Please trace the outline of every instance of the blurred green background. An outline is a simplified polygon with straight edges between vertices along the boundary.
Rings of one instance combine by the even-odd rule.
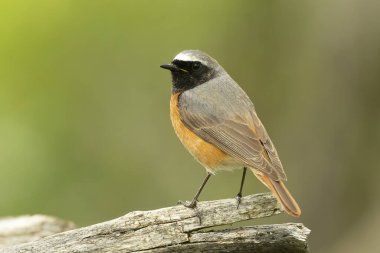
[[[0,5],[0,216],[43,213],[71,220],[80,225],[86,225],[110,219],[134,210],[147,210],[173,205],[179,199],[191,199],[206,173],[184,149],[173,132],[169,118],[170,74],[159,68],[160,64],[167,63],[179,52],[185,49],[201,49],[216,58],[253,99],[257,110],[278,150],[289,179],[287,185],[302,207],[303,214],[299,220],[283,215],[257,222],[302,222],[311,229],[310,246],[313,252],[377,252],[380,248],[377,242],[380,223],[380,172],[378,155],[380,146],[380,2],[355,0],[321,1],[164,1],[2,1]],[[241,172],[223,172],[212,178],[200,200],[234,197],[238,190]],[[245,189],[245,194],[267,191],[255,177],[249,176]]]

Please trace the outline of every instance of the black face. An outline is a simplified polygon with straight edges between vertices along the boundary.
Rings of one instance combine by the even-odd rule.
[[[170,64],[166,65],[162,65],[161,67],[170,70],[172,75],[173,93],[180,92],[193,88],[212,79],[214,76],[214,71],[200,62],[198,61],[185,61],[175,60]]]

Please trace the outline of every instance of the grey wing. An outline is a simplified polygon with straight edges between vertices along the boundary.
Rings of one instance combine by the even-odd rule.
[[[179,108],[181,119],[185,125],[204,140],[216,146],[231,156],[240,161],[247,166],[254,168],[275,180],[286,180],[286,176],[276,150],[259,118],[258,118],[253,105],[251,101],[244,91],[227,75],[215,79],[182,93],[179,98]]]

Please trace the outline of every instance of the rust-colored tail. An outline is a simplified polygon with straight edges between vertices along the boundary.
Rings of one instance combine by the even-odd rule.
[[[265,175],[259,174],[254,172],[254,173],[258,179],[268,187],[276,197],[277,199],[281,204],[284,210],[290,215],[295,217],[299,217],[301,214],[301,210],[297,203],[288,190],[282,181],[276,181],[272,179]]]

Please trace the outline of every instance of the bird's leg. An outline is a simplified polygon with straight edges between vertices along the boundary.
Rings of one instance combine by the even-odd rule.
[[[185,207],[192,208],[196,207],[197,202],[200,194],[206,184],[208,180],[211,176],[212,174],[208,172],[207,175],[204,180],[202,184],[195,195],[191,202],[186,201],[186,202],[179,201],[179,203],[183,204]]]
[[[237,207],[238,208],[241,202],[242,194],[243,187],[245,179],[245,177],[247,169],[245,166],[243,169],[243,172],[241,182],[240,189],[238,193],[235,198],[236,198],[238,204]]]

